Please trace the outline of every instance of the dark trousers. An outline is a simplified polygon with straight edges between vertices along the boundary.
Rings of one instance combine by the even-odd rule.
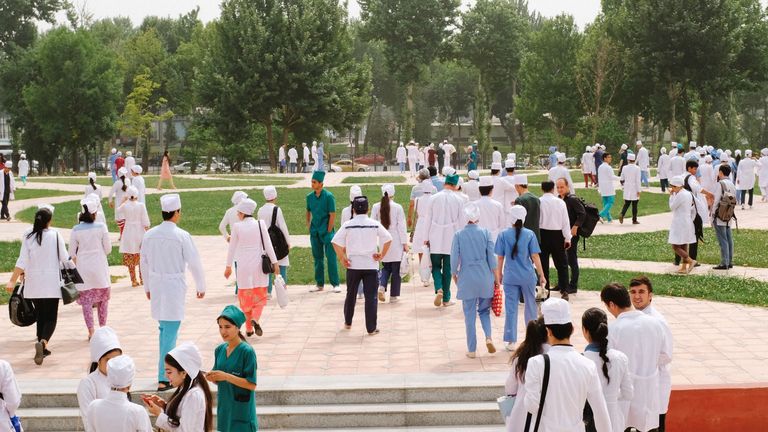
[[[9,218],[10,218],[9,207],[8,209],[9,197],[9,192],[5,191],[4,195],[2,198],[2,206],[0,210],[0,219]]]
[[[698,242],[696,242],[688,245],[688,255],[689,255],[691,259],[696,260],[697,258],[698,246]],[[681,260],[681,258],[679,255],[675,255],[675,265],[679,265]]]
[[[580,237],[578,236],[574,236],[571,241],[571,247],[566,251],[567,255],[568,266],[570,267],[570,280],[567,292],[570,294],[576,293],[578,289],[579,272],[578,257],[577,258],[578,244]]]
[[[659,417],[659,426],[657,430],[659,432],[665,432],[665,427],[666,413],[664,414],[660,414]]]
[[[753,201],[754,187],[748,190],[738,190],[739,197],[738,201],[743,205],[747,204],[747,198],[746,200],[747,193],[749,197],[748,200],[748,204],[751,208],[753,204]]]
[[[391,274],[391,289],[390,296],[395,297],[400,297],[401,281],[400,271],[401,261],[397,261],[395,262],[384,262],[380,273],[379,286],[383,286],[386,292],[388,281]]]
[[[37,319],[36,326],[36,335],[38,341],[44,340],[49,343],[57,325],[57,320],[59,303],[59,299],[55,298],[43,298],[39,299],[30,299],[34,305]]]
[[[356,301],[358,286],[362,280],[365,301],[365,313],[366,329],[370,333],[377,329],[377,306],[378,302],[377,295],[377,276],[378,272],[375,270],[366,270],[348,269],[346,282],[347,286],[347,290],[344,307],[345,324],[351,325],[353,319]]]
[[[660,184],[662,193],[663,191],[664,193],[669,186],[669,180],[667,179],[660,179]]]
[[[632,211],[632,218],[633,222],[637,222],[637,218],[638,204],[639,200],[631,200],[633,201],[624,200],[624,204],[621,213],[621,217],[623,218],[629,208],[631,203]]]
[[[541,241],[541,260],[542,266],[547,283],[545,288],[550,290],[549,265],[549,258],[552,257],[558,274],[558,283],[557,290],[561,292],[568,290],[568,263],[562,231],[558,230],[550,230],[540,229]]]

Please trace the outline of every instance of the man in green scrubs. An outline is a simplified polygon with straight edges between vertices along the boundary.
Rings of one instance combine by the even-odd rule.
[[[335,293],[340,293],[337,257],[331,242],[334,235],[334,227],[336,212],[335,198],[331,192],[324,190],[323,186],[325,171],[314,171],[312,178],[312,192],[306,196],[306,216],[307,226],[309,230],[312,253],[314,260],[314,267],[316,286],[311,292],[323,291],[325,281],[324,260],[326,255],[328,262],[328,272],[329,280]]]

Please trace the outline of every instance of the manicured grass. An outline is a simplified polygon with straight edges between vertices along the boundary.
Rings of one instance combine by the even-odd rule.
[[[747,279],[731,277],[686,275],[646,274],[652,281],[655,295],[681,297],[765,307],[768,306],[768,284],[754,279]],[[628,287],[631,278],[644,273],[640,271],[635,272],[598,269],[583,269],[580,274],[579,289],[594,291],[599,291],[607,284],[611,282],[619,282]],[[551,270],[551,273],[556,281],[555,272]]]
[[[579,249],[578,254],[583,257],[638,261],[658,261],[672,263],[674,256],[671,251],[671,247],[667,242],[668,230],[648,233],[635,233],[616,235],[597,235],[587,239],[586,251]],[[734,229],[734,265],[741,266],[768,268],[768,253],[763,249],[768,242],[768,231],[760,230]],[[720,252],[718,243],[713,228],[705,228],[705,241],[699,243],[697,260],[703,263],[717,265],[720,261]]]
[[[19,255],[21,245],[21,241],[15,241],[13,242],[0,242],[0,272],[12,272],[14,269],[16,261]],[[122,265],[122,254],[119,253],[119,246],[114,244],[110,255],[108,255],[108,262],[110,266],[115,265]],[[69,238],[64,238],[65,242],[68,242]]]
[[[266,176],[255,178],[236,178],[232,180],[205,178],[201,178],[193,176],[173,176],[174,185],[179,189],[205,188],[222,187],[233,187],[237,186],[248,187],[272,185],[289,185],[294,183],[298,180],[294,178],[266,177]],[[64,177],[56,178],[36,177],[30,181],[41,183],[78,184],[87,185],[88,181],[86,177],[81,176],[79,177]],[[156,187],[159,177],[155,175],[144,176],[147,187]],[[112,186],[111,177],[105,176],[100,176],[96,182],[104,187],[108,188]],[[169,186],[165,182],[164,187]]]
[[[641,193],[638,211],[639,216],[644,216],[661,213],[669,212],[669,195],[657,193]],[[602,198],[596,189],[591,188],[589,189],[576,189],[576,195],[593,204],[600,210],[602,210]],[[614,203],[611,213],[614,218],[618,218],[623,205],[623,191],[617,189]],[[539,185],[532,188],[533,193],[540,195],[541,191]],[[627,214],[631,216],[631,206]]]
[[[20,188],[15,191],[15,200],[20,200],[33,199],[47,197],[53,197],[71,195],[78,195],[77,192],[42,189],[34,189]]]
[[[346,184],[373,184],[398,183],[402,183],[406,182],[406,178],[402,176],[357,176],[355,177],[347,177],[343,179],[341,183]]]

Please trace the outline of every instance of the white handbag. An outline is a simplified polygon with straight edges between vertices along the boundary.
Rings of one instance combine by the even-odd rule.
[[[506,421],[506,418],[510,416],[515,403],[516,396],[506,395],[497,398],[497,402],[502,416],[502,419]]]
[[[421,260],[419,264],[419,273],[423,283],[428,284],[431,280],[431,276],[432,268],[430,255],[429,248],[425,246],[423,254]]]
[[[284,280],[281,275],[277,275],[274,279],[273,285],[276,296],[277,302],[280,308],[284,308],[288,305],[289,301],[286,284]]]

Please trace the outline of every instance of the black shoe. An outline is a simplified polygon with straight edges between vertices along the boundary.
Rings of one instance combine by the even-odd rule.
[[[163,381],[158,383],[157,392],[164,392],[173,389],[169,382]]]
[[[45,356],[44,355],[44,351],[45,345],[42,341],[38,341],[35,345],[35,352],[34,361],[36,365],[41,365]]]
[[[46,357],[50,356],[52,353],[48,349],[44,349],[43,352],[43,356]]]
[[[620,224],[623,224],[624,216],[623,214],[619,216],[619,220]]]
[[[632,223],[635,225],[640,224],[637,220],[634,220]]]
[[[732,264],[728,266],[728,269],[730,269],[734,267]]]
[[[563,290],[562,292],[561,290],[561,298],[564,300],[568,301],[569,299],[569,295],[567,291]]]
[[[697,263],[693,266],[695,267],[699,267],[702,265],[698,262],[695,262]]]
[[[259,324],[254,320],[252,320],[252,326],[253,324],[255,334],[260,337],[263,335],[263,331]]]
[[[713,266],[713,270],[726,270],[730,267],[729,266],[719,265],[714,267]]]

